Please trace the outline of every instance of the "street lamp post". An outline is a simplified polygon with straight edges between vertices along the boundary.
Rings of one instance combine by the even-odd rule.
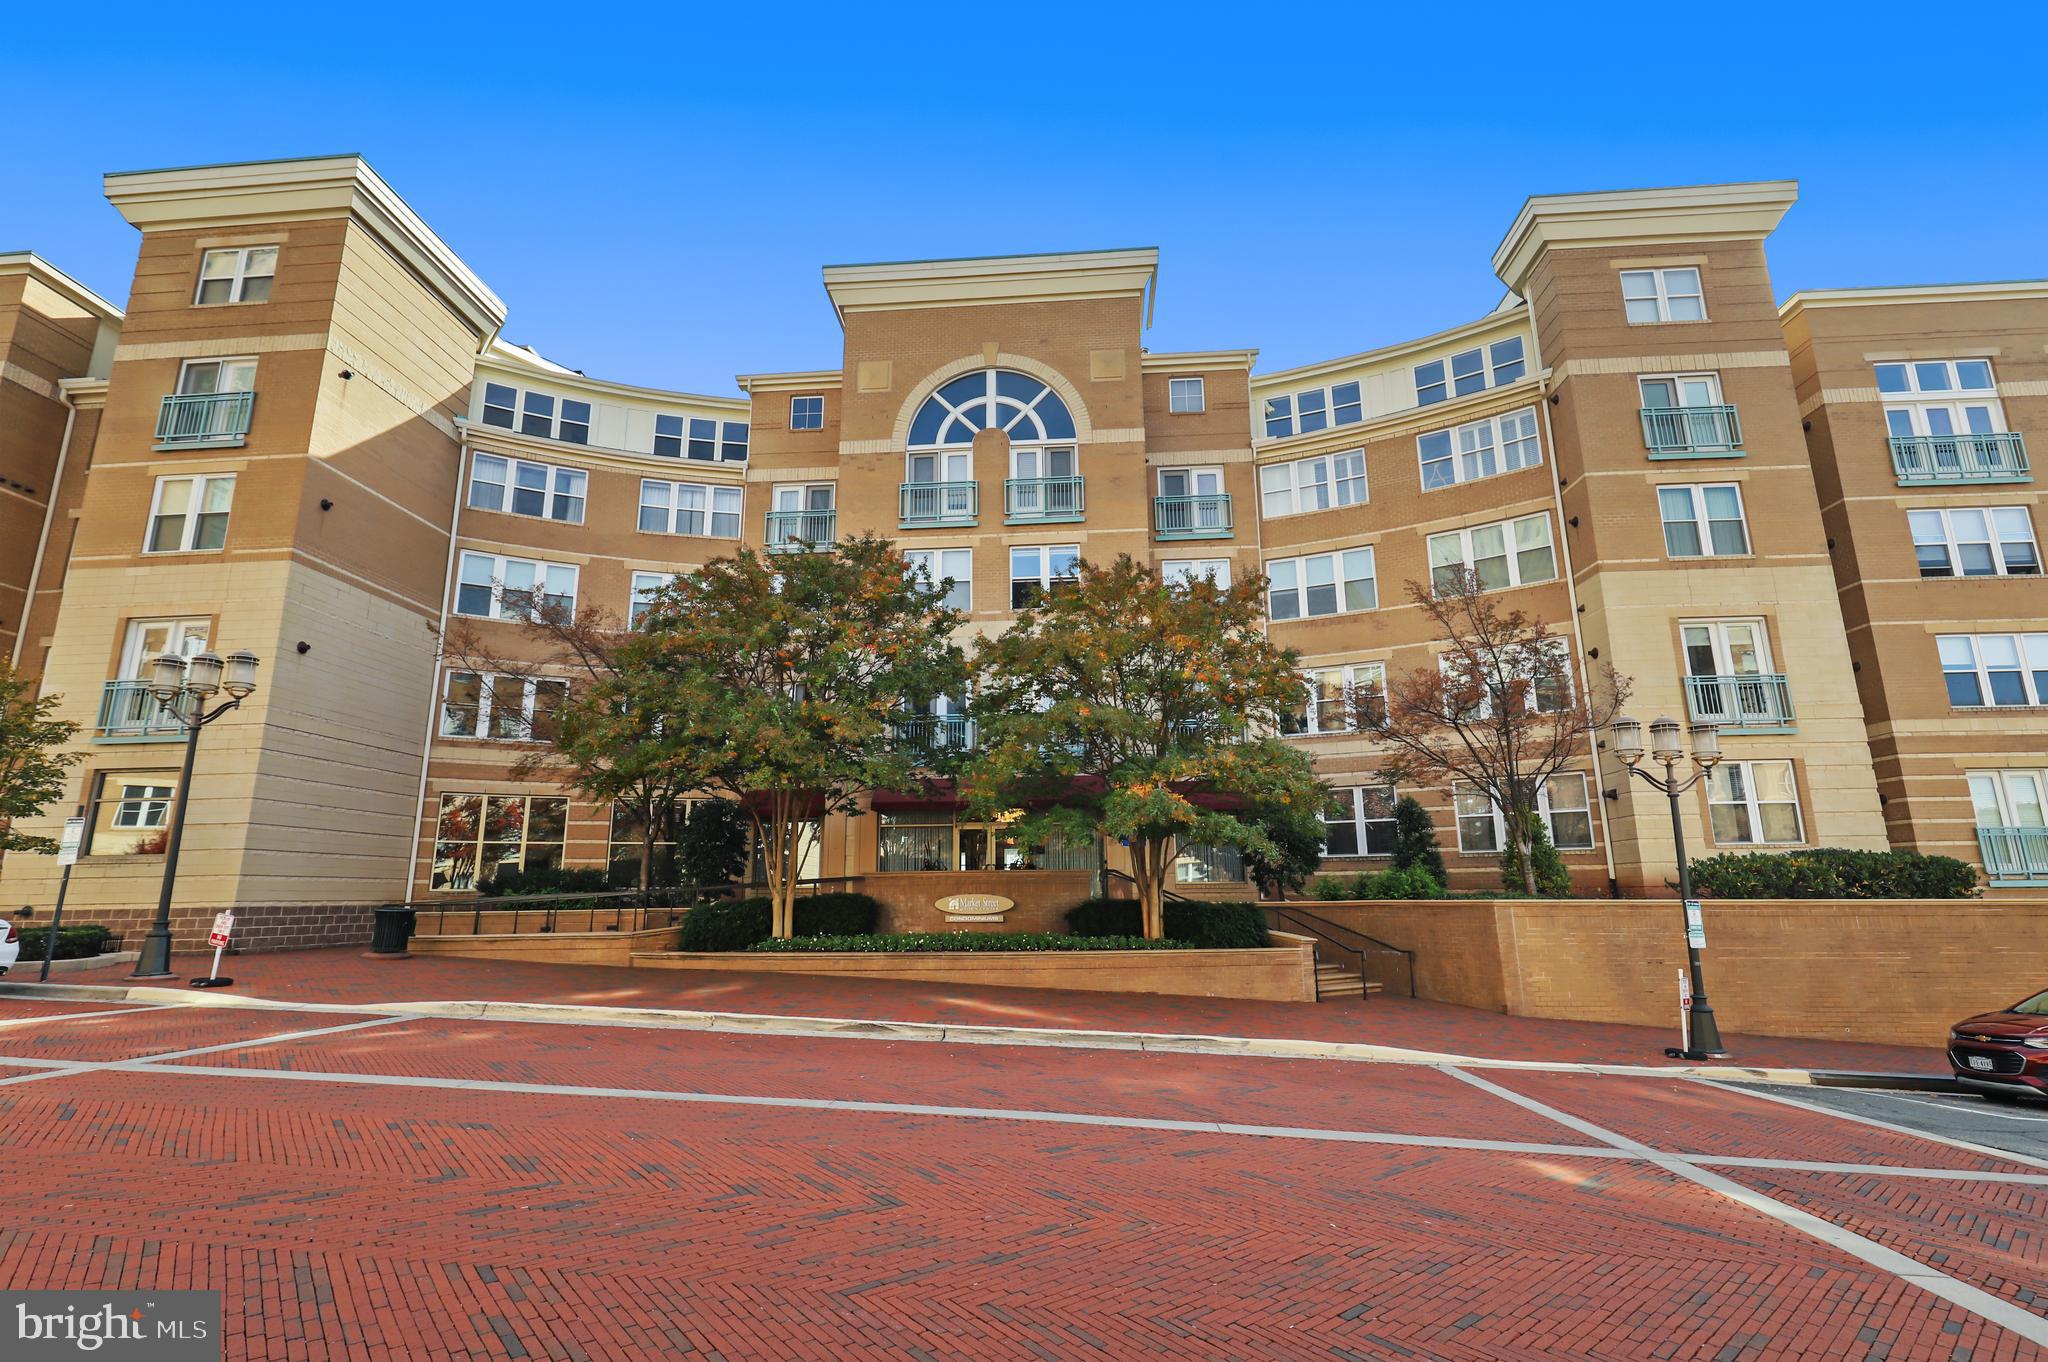
[[[1679,892],[1686,919],[1690,991],[1687,1035],[1689,1047],[1682,1051],[1683,1057],[1694,1060],[1727,1058],[1704,984],[1702,960],[1690,916],[1693,892],[1678,797],[1698,784],[1722,759],[1716,726],[1703,723],[1691,724],[1693,774],[1681,779],[1675,772],[1683,756],[1679,740],[1680,724],[1667,716],[1652,721],[1650,756],[1665,769],[1661,779],[1639,765],[1645,754],[1641,722],[1627,717],[1615,717],[1609,728],[1611,746],[1633,776],[1668,796],[1679,875]]]
[[[143,940],[131,979],[170,977],[171,929],[171,906],[200,730],[236,707],[256,688],[255,674],[260,661],[252,652],[238,651],[224,659],[208,651],[187,659],[175,653],[164,653],[156,660],[150,690],[160,709],[186,732],[185,752],[166,847],[166,860],[156,915]],[[205,706],[214,695],[223,691],[231,698],[209,711]]]

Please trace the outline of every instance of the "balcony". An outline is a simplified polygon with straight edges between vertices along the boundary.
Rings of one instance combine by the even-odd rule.
[[[899,498],[900,528],[975,525],[978,515],[978,482],[967,481],[901,483]]]
[[[1155,497],[1155,536],[1161,540],[1193,540],[1231,537],[1233,531],[1232,500],[1229,493]]]
[[[908,716],[891,726],[891,739],[897,746],[923,756],[935,756],[941,753],[969,751],[975,746],[975,728],[971,719],[962,714],[919,714]]]
[[[2032,885],[2048,885],[2048,827],[1978,827],[1977,832],[1982,864],[1987,878],[1993,886]]]
[[[1006,480],[1004,487],[1005,519],[1008,524],[1074,522],[1085,518],[1084,478],[1075,477],[1015,478]]]
[[[1898,485],[2023,483],[2033,481],[2022,436],[2015,432],[1931,436],[1889,437]]]
[[[1688,713],[1693,722],[1719,725],[1724,733],[1736,734],[1790,731],[1794,726],[1795,714],[1784,674],[1751,674],[1747,675],[1698,675],[1685,677]]]
[[[113,742],[167,741],[182,739],[185,735],[181,725],[163,711],[145,680],[112,680],[105,683],[94,733],[95,740]]]
[[[163,397],[155,434],[156,448],[205,447],[231,447],[244,445],[249,428],[254,392],[243,391],[202,394],[176,394]]]
[[[1740,424],[1735,407],[1730,404],[1669,408],[1641,408],[1640,413],[1645,442],[1651,459],[1702,457],[1740,457],[1742,453]]]
[[[811,510],[807,511],[770,511],[766,518],[766,547],[769,552],[800,552],[815,548],[830,547],[836,540],[836,510]]]

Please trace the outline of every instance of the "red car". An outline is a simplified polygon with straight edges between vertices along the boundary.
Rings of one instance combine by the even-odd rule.
[[[2026,1093],[2048,1097],[2048,992],[2043,992],[2003,1010],[1973,1016],[1952,1026],[1948,1056],[1957,1081],[1991,1099],[2011,1101]]]

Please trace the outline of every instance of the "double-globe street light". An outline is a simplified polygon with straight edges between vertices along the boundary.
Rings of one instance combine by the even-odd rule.
[[[1681,779],[1676,770],[1684,755],[1680,745],[1680,724],[1666,715],[1651,723],[1649,756],[1665,769],[1661,779],[1640,766],[1645,754],[1641,722],[1627,717],[1616,717],[1609,726],[1611,748],[1633,775],[1668,796],[1679,875],[1679,891],[1686,919],[1690,991],[1685,1057],[1694,1060],[1728,1058],[1705,990],[1700,945],[1692,916],[1693,890],[1679,807],[1679,796],[1700,783],[1722,759],[1716,725],[1700,723],[1690,725],[1694,772]]]
[[[156,660],[149,688],[159,708],[186,732],[185,753],[166,846],[166,860],[156,915],[143,940],[132,978],[160,978],[170,976],[171,906],[200,730],[239,705],[256,687],[257,656],[245,650],[232,653],[225,659],[209,651],[187,658],[175,653],[164,653]],[[231,698],[208,711],[207,703],[221,691]]]

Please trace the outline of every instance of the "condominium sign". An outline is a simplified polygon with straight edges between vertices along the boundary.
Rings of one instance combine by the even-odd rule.
[[[1015,906],[1014,901],[1004,896],[989,894],[956,894],[937,899],[934,906],[943,914],[948,922],[1000,922],[1008,911]]]

